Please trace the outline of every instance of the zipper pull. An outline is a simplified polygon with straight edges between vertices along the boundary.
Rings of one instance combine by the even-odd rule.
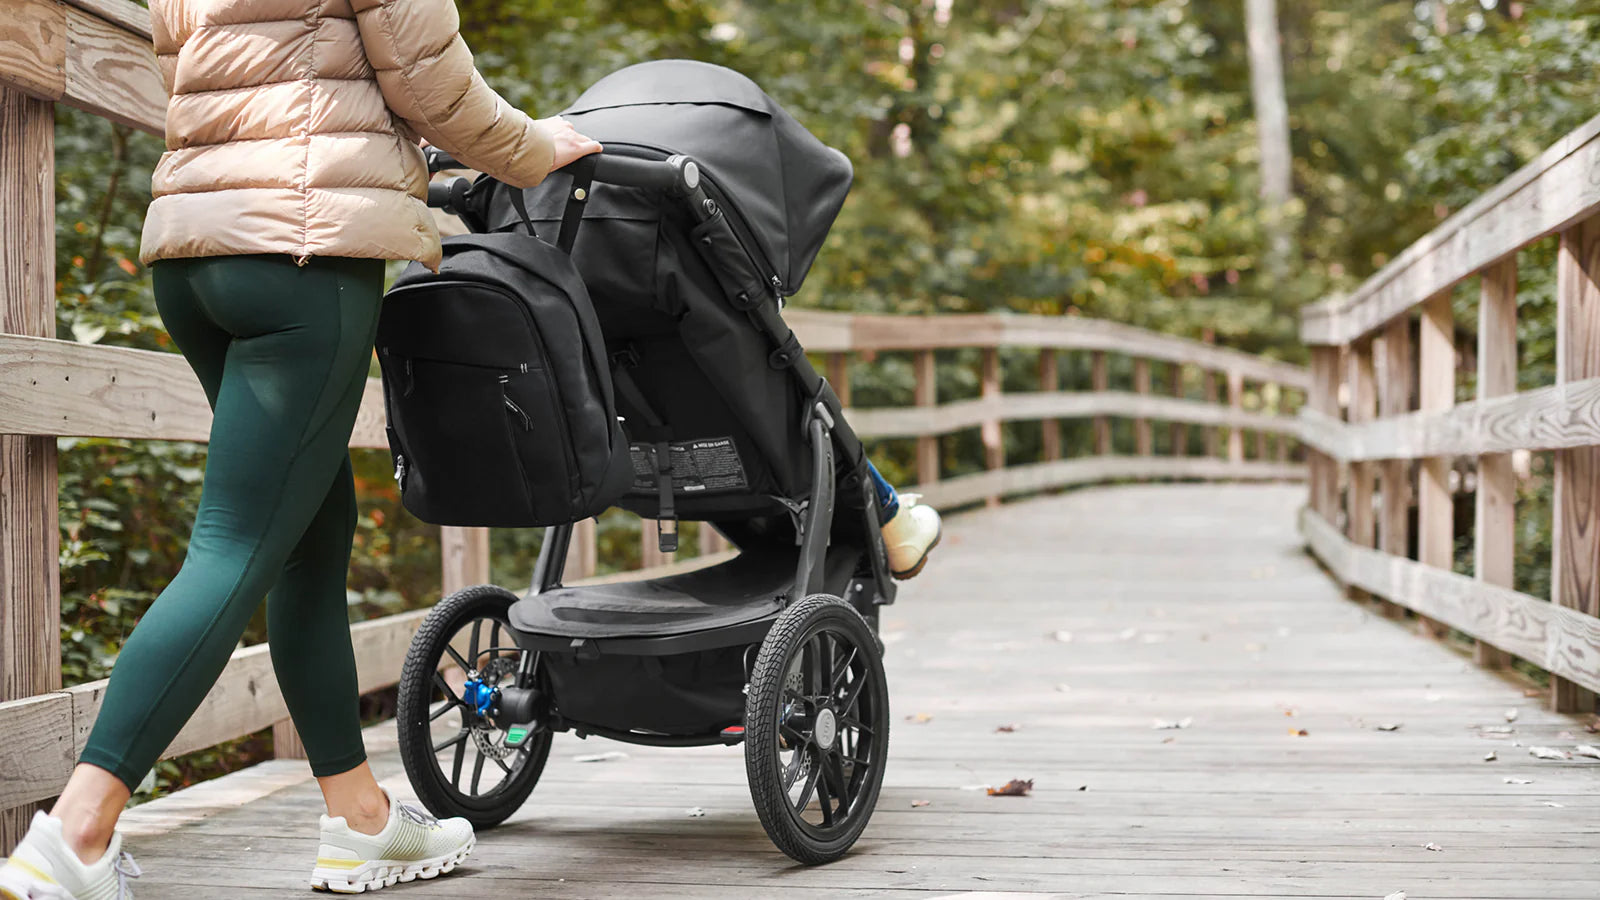
[[[403,489],[406,470],[405,460],[403,454],[396,454],[396,465],[394,475],[394,479]]]

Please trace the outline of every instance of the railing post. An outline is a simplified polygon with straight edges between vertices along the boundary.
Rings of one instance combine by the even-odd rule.
[[[1337,366],[1340,349],[1330,346],[1313,346],[1311,350],[1311,365],[1312,385],[1308,401],[1312,409],[1330,417],[1338,417],[1337,391]],[[1312,510],[1330,524],[1336,524],[1337,461],[1332,457],[1314,449],[1307,449],[1310,486],[1310,503]]]
[[[598,550],[597,519],[587,518],[575,524],[569,541],[568,554],[564,569],[564,580],[571,581],[592,576],[596,573],[598,566]]]
[[[440,528],[440,541],[442,568],[442,593],[447,596],[466,587],[490,583],[489,529],[483,528],[466,528],[446,526]]]
[[[1041,392],[1054,393],[1060,391],[1059,360],[1057,351],[1051,347],[1040,350],[1039,384]],[[1054,419],[1046,419],[1041,422],[1042,432],[1042,454],[1045,461],[1057,460],[1062,456],[1060,420]]]
[[[1374,489],[1374,464],[1369,462],[1351,462],[1347,506],[1348,513],[1347,532],[1349,539],[1360,547],[1373,547],[1376,536],[1373,499]],[[1369,337],[1353,346],[1348,361],[1348,381],[1350,388],[1349,420],[1354,423],[1370,421],[1376,416],[1377,394],[1373,342]],[[1347,589],[1354,600],[1366,597],[1366,592],[1351,588]]]
[[[1206,369],[1202,371],[1203,396],[1206,403],[1216,405],[1219,400],[1219,390],[1215,370]],[[1220,429],[1216,427],[1205,427],[1204,432],[1205,455],[1209,458],[1218,458],[1220,445]],[[1202,331],[1202,342],[1208,345],[1215,345],[1215,333],[1213,329],[1207,328]]]
[[[1109,390],[1109,373],[1107,356],[1104,351],[1093,351],[1091,358],[1091,387],[1096,394],[1103,394]],[[1112,453],[1112,434],[1109,419],[1104,415],[1093,417],[1093,430],[1095,454],[1099,456],[1106,456]]]
[[[1383,332],[1381,353],[1377,357],[1382,370],[1379,385],[1380,416],[1389,417],[1405,414],[1410,410],[1413,380],[1413,355],[1409,315],[1401,315],[1390,321]],[[1379,548],[1387,554],[1404,558],[1410,557],[1409,515],[1412,497],[1411,463],[1403,459],[1383,460],[1379,465],[1382,506],[1378,527]],[[1403,607],[1384,599],[1379,606],[1387,617],[1398,618],[1403,615]]]
[[[1454,323],[1449,290],[1434,295],[1423,304],[1419,345],[1419,409],[1424,412],[1440,412],[1454,405],[1456,359],[1454,341]],[[1451,463],[1450,457],[1430,457],[1422,460],[1418,482],[1418,561],[1449,572],[1453,566],[1453,500],[1449,482]],[[1424,636],[1442,637],[1448,634],[1448,628],[1419,614],[1419,630]]]
[[[699,547],[700,555],[705,556],[723,552],[730,548],[729,541],[708,522],[702,522],[699,527]]]
[[[61,689],[59,546],[56,445],[54,437],[0,435],[0,702]],[[0,86],[0,332],[55,337],[55,207],[53,105]],[[0,811],[0,853],[7,853],[25,832],[37,803]]]
[[[1477,399],[1482,400],[1517,391],[1518,346],[1517,341],[1517,263],[1514,255],[1484,271],[1481,278],[1478,335]],[[1516,484],[1509,453],[1483,454],[1478,461],[1475,513],[1474,573],[1477,580],[1503,587],[1512,588],[1514,569]],[[1475,660],[1484,667],[1499,668],[1509,664],[1509,654],[1480,639],[1475,646]]]
[[[1153,452],[1153,435],[1151,423],[1148,419],[1140,417],[1134,420],[1136,454],[1140,456],[1150,456]],[[1134,391],[1141,396],[1149,395],[1151,388],[1151,374],[1149,360],[1137,357],[1134,361]]]
[[[1175,456],[1185,456],[1187,452],[1187,429],[1185,423],[1174,421],[1169,424],[1169,433],[1170,455]],[[1185,395],[1183,376],[1183,367],[1181,363],[1169,363],[1168,370],[1169,393],[1173,398],[1182,399]]]
[[[848,408],[852,405],[851,396],[850,369],[850,355],[846,352],[832,352],[827,355],[827,378],[842,407]]]
[[[915,375],[915,404],[920,407],[931,408],[937,405],[937,378],[934,350],[917,350],[914,361]],[[934,435],[922,435],[917,438],[917,462],[919,485],[930,485],[938,481],[940,465],[938,437]]]
[[[991,472],[1005,468],[1004,440],[999,408],[1002,386],[998,347],[990,347],[983,349],[981,379],[981,398],[991,406],[991,413],[982,423],[981,436],[985,450],[986,466]],[[986,506],[993,507],[1000,505],[1001,498],[998,493],[985,498]]]
[[[1244,391],[1243,374],[1231,369],[1227,374],[1228,399],[1231,410],[1236,413],[1242,412]],[[1228,460],[1233,463],[1241,463],[1244,458],[1244,434],[1242,428],[1235,426],[1229,429],[1228,450]]]
[[[1554,507],[1552,567],[1552,599],[1559,604],[1592,615],[1600,615],[1600,590],[1595,581],[1600,572],[1600,467],[1600,446],[1555,451]],[[1600,219],[1591,218],[1561,233],[1557,271],[1557,381],[1563,383],[1600,376],[1600,284]],[[1594,712],[1595,694],[1570,681],[1551,675],[1551,703],[1557,712]]]

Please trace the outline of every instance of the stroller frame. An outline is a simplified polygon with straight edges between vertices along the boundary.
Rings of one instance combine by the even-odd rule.
[[[437,815],[464,815],[482,828],[499,823],[521,807],[547,761],[554,732],[662,747],[744,744],[746,768],[758,816],[775,844],[794,859],[810,864],[833,861],[849,850],[867,823],[882,783],[889,722],[877,609],[896,597],[861,442],[844,419],[839,397],[810,363],[781,314],[777,291],[740,308],[771,344],[773,366],[787,371],[804,397],[802,430],[809,446],[810,481],[807,499],[790,505],[797,541],[793,574],[775,609],[757,618],[676,633],[576,637],[518,628],[510,608],[558,592],[582,592],[563,583],[573,524],[547,527],[529,589],[521,598],[493,585],[468,588],[440,601],[419,630],[402,674],[398,715],[403,760],[420,798]],[[547,663],[557,657],[582,663],[623,658],[691,658],[734,648],[743,655],[743,715],[739,724],[690,735],[580,721],[562,714]],[[716,215],[726,201],[687,155],[653,160],[622,147],[574,164],[576,179],[659,190],[701,223]],[[474,231],[485,225],[468,205],[465,178],[430,185],[430,203],[461,216]],[[445,778],[444,767],[431,730],[433,721],[458,706],[463,720],[454,742],[453,781]],[[861,492],[846,508],[859,507],[861,520],[846,531],[865,537],[860,547],[834,541],[841,488]],[[485,753],[504,752],[492,757],[506,777],[489,791],[478,792]],[[469,733],[479,753],[469,790],[461,790],[462,754]],[[467,677],[458,698],[439,674],[449,655]],[[451,646],[468,623],[473,628],[467,659]],[[739,522],[704,523],[729,535],[742,548]],[[453,168],[454,161],[436,148],[429,151],[431,169]],[[488,651],[479,651],[479,630],[483,621],[492,622]],[[567,247],[578,219],[570,214],[561,235]],[[569,190],[569,203],[582,204],[587,191]],[[823,821],[809,821],[813,795]],[[661,579],[627,582],[644,589]],[[515,646],[498,637],[503,627]]]

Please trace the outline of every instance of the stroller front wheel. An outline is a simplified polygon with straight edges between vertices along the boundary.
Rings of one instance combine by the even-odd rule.
[[[836,597],[815,594],[787,608],[773,624],[761,646],[749,681],[745,720],[745,763],[754,805],[765,830],[776,846],[796,861],[812,865],[836,861],[857,841],[873,812],[885,772],[889,723],[887,687],[877,638],[859,613]]]
[[[467,588],[445,598],[426,616],[413,639],[404,664],[398,690],[396,718],[401,755],[409,779],[420,800],[435,816],[465,818],[477,828],[496,826],[519,809],[536,784],[547,761],[554,736],[539,718],[530,723],[508,722],[498,709],[502,691],[512,687],[524,693],[543,690],[537,658],[516,646],[509,623],[509,607],[519,598],[502,588],[486,585]]]

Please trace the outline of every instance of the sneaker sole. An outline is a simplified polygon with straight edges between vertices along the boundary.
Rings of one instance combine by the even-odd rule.
[[[895,580],[905,581],[916,577],[924,568],[933,549],[937,547],[942,539],[942,523],[941,523],[935,537],[914,566],[907,570],[890,572]]]
[[[45,882],[13,866],[4,866],[5,860],[0,857],[0,900],[28,900],[33,889],[42,888],[52,891],[59,891],[64,896],[71,897],[58,884]]]
[[[431,879],[454,870],[475,849],[475,836],[463,847],[449,854],[425,860],[408,862],[393,860],[368,861],[356,869],[342,870],[320,867],[314,868],[310,883],[314,890],[351,894],[376,891],[399,883]]]

